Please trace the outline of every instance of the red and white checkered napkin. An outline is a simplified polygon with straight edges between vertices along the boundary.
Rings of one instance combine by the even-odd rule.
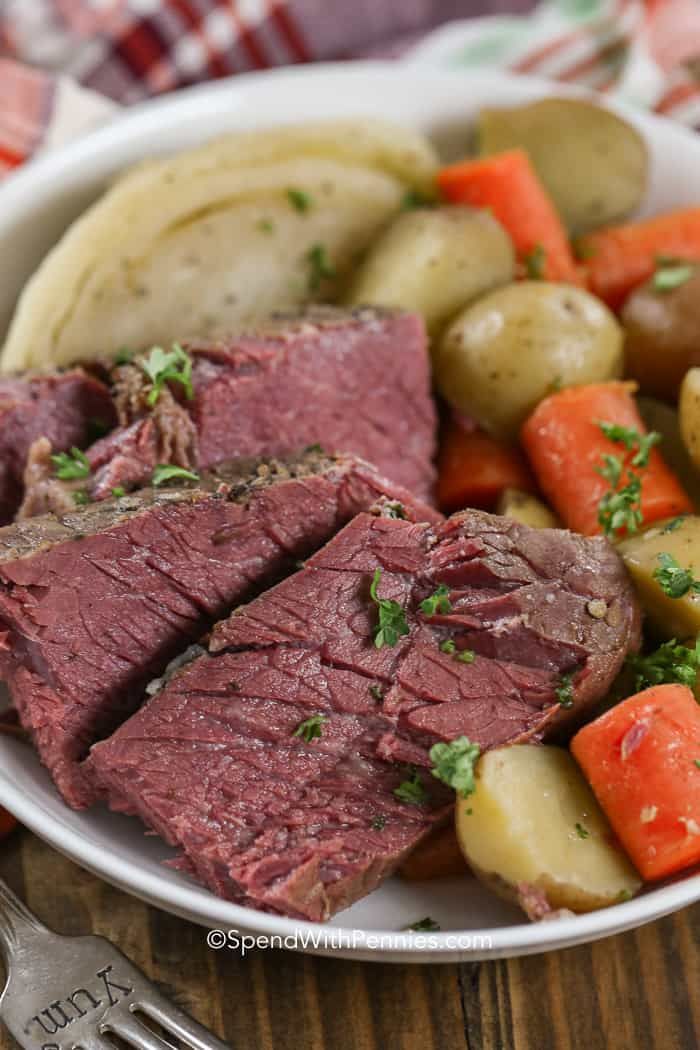
[[[204,80],[280,65],[362,55],[402,57],[436,66],[497,67],[580,83],[616,93],[700,128],[700,0],[547,0],[526,17],[465,18],[488,11],[530,11],[534,0],[0,0],[0,177],[42,149],[48,149],[109,118],[115,107]]]

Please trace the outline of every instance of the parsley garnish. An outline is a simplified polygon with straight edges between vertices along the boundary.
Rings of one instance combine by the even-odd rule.
[[[616,443],[621,443],[627,451],[637,450],[631,461],[631,465],[635,467],[647,467],[649,460],[649,455],[652,448],[661,442],[662,436],[658,431],[652,431],[644,435],[633,428],[626,427],[616,423],[599,421],[598,425],[605,436],[610,440]]]
[[[673,556],[665,551],[656,556],[660,564],[653,572],[653,578],[658,582],[661,589],[668,597],[676,599],[681,598],[691,591],[695,593],[700,592],[700,582],[694,578],[692,570],[682,568]]]
[[[449,588],[443,583],[438,586],[434,593],[420,603],[420,610],[428,616],[432,616],[438,613],[446,614],[450,612],[452,607],[449,598]]]
[[[417,190],[413,189],[408,189],[402,198],[401,205],[402,210],[411,210],[419,208],[434,206],[436,202],[431,198]]]
[[[115,498],[122,498],[125,494],[125,490],[121,485],[112,489],[112,496]]]
[[[656,685],[670,683],[679,683],[693,688],[696,683],[700,658],[700,638],[692,649],[677,643],[676,639],[672,639],[647,656],[635,655],[629,657],[627,663],[636,674],[635,683],[636,690]]]
[[[622,457],[609,454],[602,455],[602,463],[594,469],[611,485],[611,490],[602,496],[598,510],[598,521],[606,535],[611,536],[623,529],[629,534],[637,532],[643,521],[641,506],[641,478],[629,467],[644,468],[648,465],[651,450],[661,439],[661,435],[654,431],[644,435],[635,429],[611,422],[597,421],[602,433],[610,440],[623,445],[626,451],[634,453],[628,463],[624,464]],[[620,489],[619,486],[626,468],[627,483]]]
[[[191,379],[192,359],[179,344],[175,343],[170,351],[164,351],[160,346],[153,347],[146,358],[140,361],[140,366],[151,381],[152,387],[147,398],[148,405],[153,406],[157,401],[164,386],[168,382],[175,382],[182,385],[186,399],[193,399],[194,393]]]
[[[460,662],[470,664],[475,661],[476,655],[474,651],[469,649],[465,649],[460,651],[455,654],[455,659]]]
[[[442,652],[449,654],[454,654],[456,651],[456,645],[453,639],[447,639],[441,643],[439,647]]]
[[[378,625],[374,635],[374,643],[376,648],[381,648],[385,645],[392,647],[397,644],[399,637],[409,634],[409,629],[404,609],[395,600],[378,598],[377,590],[381,577],[381,569],[377,568],[374,573],[373,579],[370,588],[370,596],[378,609]]]
[[[319,454],[323,454],[324,451],[320,443],[315,443],[305,447],[303,451],[306,454],[316,453]]]
[[[199,481],[199,474],[174,465],[166,464],[158,464],[154,469],[151,480],[152,485],[157,487],[173,479],[186,479],[195,481]]]
[[[114,365],[119,366],[124,365],[131,362],[134,356],[134,351],[122,347],[115,355],[114,360]]]
[[[86,505],[91,502],[89,495],[86,490],[78,490],[73,493],[73,499],[76,505]]]
[[[430,932],[439,931],[441,928],[439,924],[429,916],[427,916],[404,928],[407,930],[414,932]]]
[[[320,243],[316,243],[309,250],[306,257],[309,267],[309,290],[313,293],[318,291],[324,280],[332,278],[336,276],[336,270],[330,262],[328,258],[326,249],[324,245]]]
[[[289,188],[287,191],[287,197],[294,208],[301,213],[306,213],[311,209],[313,202],[311,195],[307,192],[298,188]]]
[[[406,520],[406,513],[403,504],[397,501],[392,501],[384,504],[383,508],[385,516],[395,519]]]
[[[305,742],[309,743],[314,739],[322,736],[322,728],[323,724],[326,720],[326,716],[321,713],[317,713],[300,723],[294,731],[293,736],[302,738]]]
[[[440,742],[433,745],[430,750],[429,755],[430,759],[433,764],[432,775],[436,778],[455,790],[461,797],[465,798],[475,791],[474,768],[480,754],[480,747],[465,736],[461,736],[449,743]]]
[[[575,829],[577,834],[579,838],[584,839],[589,837],[590,833],[581,823],[577,822],[575,825]]]
[[[683,285],[693,276],[694,266],[685,262],[659,257],[657,261],[657,266],[652,282],[655,290],[663,292],[672,290]]]
[[[660,535],[666,535],[676,530],[681,526],[688,515],[684,514],[676,517],[669,521],[661,531]]]
[[[89,477],[91,472],[90,464],[85,454],[74,445],[69,453],[63,452],[50,456],[55,468],[54,472],[56,477],[62,480],[71,480]]]
[[[538,243],[527,253],[523,257],[523,262],[527,276],[531,280],[543,280],[545,276],[546,257],[546,253],[542,245]]]
[[[379,814],[372,818],[371,825],[372,830],[380,831],[383,830],[386,824],[386,819],[384,815]]]
[[[573,673],[568,673],[561,676],[559,682],[554,691],[559,704],[564,708],[568,708],[572,707],[574,702],[573,681]]]
[[[383,698],[383,694],[382,687],[378,684],[374,684],[369,687],[369,692],[375,701],[380,702]]]
[[[257,229],[264,233],[269,234],[273,233],[275,228],[273,221],[271,219],[263,217],[257,221]]]
[[[408,804],[421,805],[427,800],[427,793],[423,784],[422,780],[418,771],[414,771],[410,779],[402,782],[399,786],[394,789],[393,793],[397,799]]]
[[[694,761],[694,765],[699,768],[700,768],[700,759],[695,759]]]
[[[594,257],[596,253],[595,245],[580,238],[576,238],[572,243],[572,247],[575,258],[579,261],[586,261]]]

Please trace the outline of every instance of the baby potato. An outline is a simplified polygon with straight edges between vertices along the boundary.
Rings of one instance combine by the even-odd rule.
[[[460,314],[445,333],[434,362],[436,382],[441,394],[458,409],[470,415],[495,436],[515,439],[522,424],[543,397],[558,387],[595,383],[620,377],[622,370],[622,331],[608,307],[587,292],[571,286],[538,281],[522,281],[491,292]]]
[[[534,745],[517,745],[491,750],[482,756],[475,771],[476,789],[467,799],[458,799],[456,814],[457,835],[463,852],[476,874],[503,895],[514,900],[522,883],[542,890],[553,909],[565,908],[582,913],[613,904],[636,892],[642,883],[628,859],[616,845],[609,824],[572,756],[562,748]]]
[[[487,155],[518,147],[525,149],[571,233],[579,234],[623,218],[636,209],[645,194],[648,164],[647,150],[643,138],[632,126],[608,109],[581,99],[549,98],[511,108],[484,109],[480,112],[477,133],[481,153]]]
[[[680,481],[696,507],[700,507],[700,474],[691,459],[681,436],[679,416],[678,412],[668,404],[651,397],[637,397],[637,406],[648,431],[656,431],[662,435],[661,451],[664,459]]]
[[[690,587],[687,592],[675,597],[665,591],[659,578],[653,574],[663,568],[664,559],[660,560],[659,555],[669,555],[679,567],[691,573],[691,580],[700,577],[700,517],[689,515],[658,523],[641,533],[626,539],[616,546],[634,582],[641,604],[649,619],[662,636],[683,639],[694,636],[700,632],[700,595]]]
[[[679,401],[679,418],[681,435],[687,451],[694,466],[700,470],[700,367],[693,367],[687,372],[681,385]]]
[[[685,374],[691,366],[700,365],[700,268],[689,279],[672,289],[658,291],[653,279],[636,289],[626,301],[620,317],[626,334],[625,345],[626,375],[637,380],[642,392],[675,402]]]
[[[515,261],[512,242],[501,226],[486,212],[460,206],[413,210],[400,215],[378,239],[354,278],[346,299],[348,305],[375,304],[405,308],[423,313],[430,334],[434,335],[464,306],[480,295],[513,279]]]
[[[533,528],[562,528],[561,523],[545,503],[528,493],[512,488],[504,490],[497,506],[497,513],[503,516],[519,522]]]

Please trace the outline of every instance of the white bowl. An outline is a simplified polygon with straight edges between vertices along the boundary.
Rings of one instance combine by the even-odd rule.
[[[589,915],[532,924],[469,878],[414,884],[393,880],[322,927],[261,913],[222,901],[184,876],[159,863],[170,853],[156,838],[144,836],[140,822],[96,808],[86,813],[73,812],[62,803],[41,765],[25,744],[0,736],[0,802],[42,838],[92,872],[149,903],[209,927],[284,938],[283,945],[300,950],[388,961],[449,961],[520,955],[581,943],[645,923],[700,899],[700,875],[694,874],[650,891],[631,901]],[[411,123],[431,133],[449,156],[458,155],[472,117],[484,104],[513,104],[554,92],[547,83],[497,74],[472,74],[424,71],[419,67],[373,64],[310,67],[246,76],[194,89],[134,109],[108,126],[26,168],[0,186],[0,332],[7,322],[21,285],[65,227],[98,194],[117,170],[148,155],[187,146],[225,131],[317,119],[371,115]],[[644,210],[652,212],[700,202],[700,139],[653,116],[624,110],[647,138],[652,174]],[[410,935],[398,931],[428,914],[440,924],[442,932]]]

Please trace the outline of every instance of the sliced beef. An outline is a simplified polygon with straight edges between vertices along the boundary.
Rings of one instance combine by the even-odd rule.
[[[195,484],[175,489],[149,489],[118,499],[77,509],[59,519],[48,515],[0,529],[0,675],[6,680],[25,727],[31,731],[40,754],[66,799],[77,808],[91,801],[91,788],[79,764],[91,744],[116,726],[135,708],[149,679],[161,672],[169,660],[235,604],[276,580],[325,541],[357,512],[383,499],[387,508],[402,505],[404,514],[435,519],[435,512],[418,504],[408,492],[389,483],[362,461],[309,453],[291,462],[261,461],[224,465]]]
[[[444,812],[444,801],[427,769],[431,744],[465,735],[485,748],[545,736],[559,723],[577,716],[605,693],[628,651],[639,642],[639,613],[621,561],[607,541],[551,530],[533,530],[505,519],[470,510],[438,525],[359,515],[298,572],[235,612],[213,630],[209,651],[176,672],[158,693],[111,737],[93,748],[88,762],[114,808],[136,814],[182,852],[181,864],[221,895],[257,908],[321,920],[372,889]],[[375,645],[378,611],[369,589],[379,567],[379,597],[397,602],[405,611],[408,630],[394,645]],[[398,783],[418,777],[427,798],[415,804],[394,794]],[[448,600],[433,616],[420,607],[443,584]],[[307,719],[321,714],[320,735],[308,740],[295,734]],[[571,708],[560,704],[571,680]]]
[[[421,498],[429,498],[432,490],[435,423],[425,331],[420,316],[403,312],[368,308],[347,312],[328,307],[315,307],[300,314],[278,316],[248,334],[217,343],[193,343],[186,347],[192,358],[193,399],[187,400],[180,383],[164,388],[154,406],[149,404],[150,380],[137,360],[117,369],[115,395],[121,426],[87,451],[93,473],[87,488],[92,499],[108,498],[114,487],[132,488],[147,483],[157,463],[173,463],[191,469],[207,469],[232,457],[294,454],[316,443],[330,452],[348,452],[371,460],[384,475],[414,491]],[[27,506],[62,507],[66,488],[49,471],[35,477]]]
[[[22,378],[9,377],[0,379],[0,525],[11,521],[21,502],[23,490],[23,477],[30,448],[38,438],[48,438],[55,452],[68,450],[73,446],[83,447],[95,438],[96,434],[111,429],[116,423],[116,414],[107,385],[77,367],[64,373],[39,374]]]

